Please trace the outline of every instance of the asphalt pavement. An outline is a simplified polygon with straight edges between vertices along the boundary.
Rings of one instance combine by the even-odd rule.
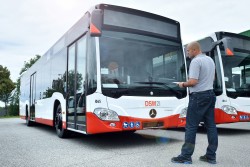
[[[196,146],[193,158],[193,165],[175,164],[171,163],[171,158],[178,155],[182,146],[184,137],[184,129],[152,130],[148,130],[138,131],[133,134],[122,134],[118,133],[94,135],[88,136],[81,134],[74,134],[68,138],[64,139],[58,138],[53,127],[42,125],[36,125],[32,127],[27,127],[24,120],[17,118],[10,118],[6,119],[0,119],[0,167],[65,167],[105,167],[159,167],[200,166],[204,167],[208,166],[229,167],[250,167],[250,143],[250,123],[241,123],[222,125],[218,125],[219,143],[217,154],[217,164],[213,165],[199,161],[199,156],[204,155],[207,145],[207,139],[205,130],[201,127],[197,133]]]

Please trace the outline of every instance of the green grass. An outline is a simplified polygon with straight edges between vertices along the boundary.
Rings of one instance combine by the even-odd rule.
[[[0,119],[9,118],[19,118],[21,116],[0,116]]]

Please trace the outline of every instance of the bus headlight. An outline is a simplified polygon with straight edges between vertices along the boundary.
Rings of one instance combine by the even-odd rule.
[[[117,113],[114,111],[104,108],[97,108],[94,110],[94,114],[99,118],[102,120],[109,121],[120,121],[120,120]]]
[[[186,107],[182,109],[180,113],[179,118],[185,118],[187,113],[187,107]]]
[[[235,108],[231,106],[227,105],[225,105],[220,108],[226,113],[232,115],[237,115],[237,112]]]

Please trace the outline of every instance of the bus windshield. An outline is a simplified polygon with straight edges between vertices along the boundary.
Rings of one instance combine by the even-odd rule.
[[[228,96],[233,98],[240,97],[250,97],[250,40],[243,39],[235,37],[229,37],[233,39],[232,40],[234,49],[234,56],[225,56],[224,48],[223,50],[221,50],[222,55],[222,59],[224,71],[224,76],[227,93]]]
[[[111,97],[126,95],[127,96],[173,96],[181,98],[186,96],[186,89],[180,89],[174,82],[186,81],[186,77],[184,59],[181,43],[170,40],[163,39],[147,36],[129,33],[112,31],[103,31],[102,35],[100,38],[100,55],[101,79],[102,91],[104,95]]]

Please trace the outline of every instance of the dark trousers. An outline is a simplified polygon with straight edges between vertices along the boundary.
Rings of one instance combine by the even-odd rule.
[[[216,152],[218,145],[218,137],[217,130],[214,119],[214,109],[216,100],[216,96],[212,90],[208,90],[208,91],[193,93],[190,95],[188,109],[187,108],[186,125],[185,138],[185,142],[182,147],[181,154],[184,158],[189,159],[190,159],[194,151],[197,130],[200,122],[204,121],[205,126],[207,130],[208,146],[206,152],[206,156],[211,159],[216,159]]]

